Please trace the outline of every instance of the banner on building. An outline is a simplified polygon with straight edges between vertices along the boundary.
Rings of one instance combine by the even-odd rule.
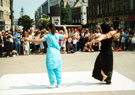
[[[54,16],[56,17],[52,17],[52,23],[56,25],[60,25],[60,16]]]

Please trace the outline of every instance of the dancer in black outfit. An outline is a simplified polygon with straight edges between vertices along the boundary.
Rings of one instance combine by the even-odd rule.
[[[113,30],[111,30],[111,28],[108,24],[104,23],[101,26],[103,33],[100,37],[88,43],[87,44],[87,45],[99,42],[101,41],[101,50],[98,56],[97,57],[94,67],[93,73],[92,76],[93,77],[96,79],[97,79],[103,82],[106,82],[106,84],[111,84],[112,73],[113,69],[113,59],[112,44],[112,39],[113,35],[117,32]]]

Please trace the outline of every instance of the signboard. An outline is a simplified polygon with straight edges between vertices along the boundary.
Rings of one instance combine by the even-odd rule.
[[[53,16],[52,19],[52,23],[56,25],[60,25],[60,16]]]
[[[135,16],[128,16],[128,19],[135,19]]]

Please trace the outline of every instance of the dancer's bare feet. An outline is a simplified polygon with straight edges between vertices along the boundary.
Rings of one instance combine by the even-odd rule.
[[[107,80],[107,75],[104,75],[102,81],[100,82],[105,82],[106,78]]]
[[[103,77],[102,81],[100,82],[104,82],[106,80],[107,76],[103,71],[104,70],[101,70],[101,74]]]

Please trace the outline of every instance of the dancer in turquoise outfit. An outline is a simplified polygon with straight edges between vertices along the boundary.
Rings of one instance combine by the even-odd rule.
[[[55,82],[55,80],[57,85],[56,86],[57,87],[59,87],[61,83],[61,78],[62,80],[61,76],[62,60],[61,61],[60,47],[58,43],[58,42],[60,39],[64,39],[68,37],[67,30],[65,26],[63,26],[65,33],[65,35],[57,34],[55,34],[56,29],[54,24],[50,24],[49,27],[49,31],[50,33],[42,38],[43,39],[37,40],[26,39],[28,38],[24,39],[31,42],[33,42],[40,43],[44,41],[47,41],[48,46],[47,51],[46,62],[46,66],[48,74],[50,85],[50,86],[48,87],[53,88],[55,87]]]

